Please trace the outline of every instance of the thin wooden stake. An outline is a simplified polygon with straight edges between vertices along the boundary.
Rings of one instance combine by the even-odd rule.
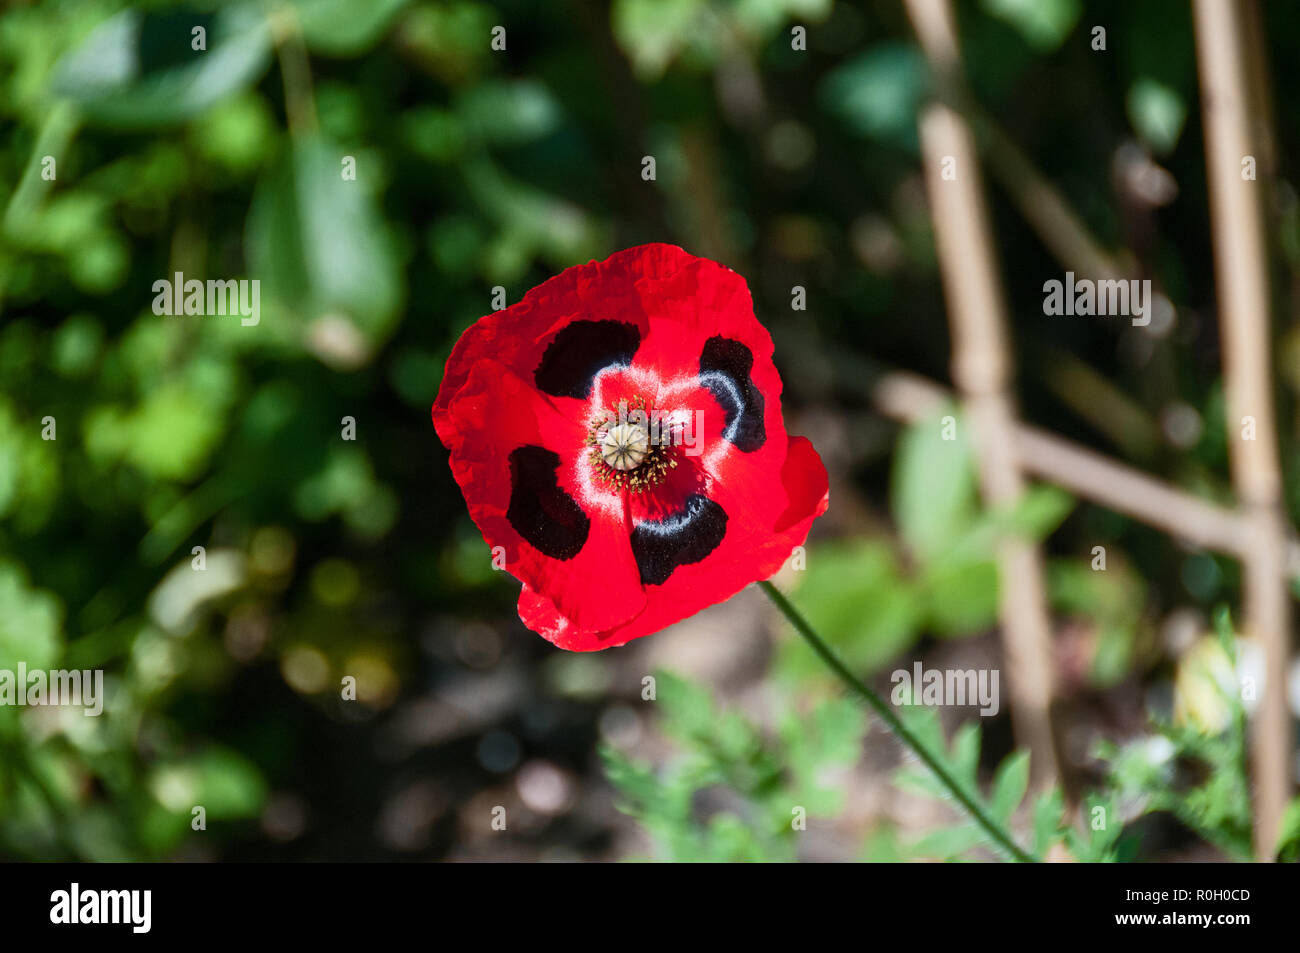
[[[954,107],[960,63],[951,9],[947,0],[907,0],[908,13],[939,85],[941,97],[924,109],[920,122],[921,145],[940,267],[947,300],[953,347],[953,375],[971,426],[983,494],[991,505],[1007,505],[1020,497],[1024,486],[1014,447],[1014,406],[1009,386],[1011,364],[1003,324],[1006,310],[993,253],[994,246],[983,197],[976,147],[969,126]],[[1008,538],[999,545],[1000,615],[1014,729],[1019,742],[1030,750],[1033,776],[1037,784],[1053,783],[1060,773],[1051,717],[1055,683],[1049,619],[1045,603],[1043,566],[1036,546]]]
[[[1267,260],[1257,178],[1247,178],[1248,158],[1258,167],[1268,146],[1250,135],[1252,114],[1242,47],[1241,11],[1238,4],[1221,0],[1193,0],[1200,77],[1218,305],[1223,351],[1229,446],[1233,483],[1253,542],[1243,559],[1244,619],[1247,631],[1259,640],[1265,661],[1265,678],[1254,719],[1253,752],[1256,857],[1271,862],[1290,789],[1291,735],[1286,696],[1291,607],[1281,568],[1285,565],[1286,536],[1273,404]]]

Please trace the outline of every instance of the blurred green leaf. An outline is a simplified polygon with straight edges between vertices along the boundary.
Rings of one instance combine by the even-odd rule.
[[[999,528],[1032,543],[1039,543],[1057,529],[1075,507],[1075,500],[1066,492],[1056,487],[1044,484],[1034,484],[1026,489],[1011,510],[998,520]]]
[[[990,805],[994,819],[1003,824],[1007,824],[1027,792],[1029,779],[1029,760],[1030,756],[1028,751],[1017,751],[1002,761],[995,775],[990,800]]]
[[[1014,27],[1031,47],[1042,52],[1049,52],[1058,48],[1073,29],[1083,11],[1079,0],[982,0],[982,5],[987,12]]]
[[[50,593],[31,587],[21,567],[5,560],[0,560],[0,670],[15,671],[20,661],[31,670],[52,668],[56,663],[62,649],[62,609],[58,599]]]
[[[1096,631],[1095,647],[1090,674],[1097,684],[1103,686],[1113,685],[1127,675],[1133,660],[1146,596],[1146,586],[1118,552],[1111,552],[1106,570],[1093,570],[1091,558],[1077,557],[1050,560],[1047,565],[1048,597],[1053,610],[1089,621]]]
[[[1130,88],[1126,102],[1129,119],[1141,139],[1157,154],[1164,154],[1172,151],[1180,136],[1186,119],[1187,107],[1182,95],[1174,89],[1147,77],[1139,78]]]
[[[66,377],[73,378],[84,377],[91,370],[103,347],[104,335],[103,327],[95,317],[83,313],[70,317],[60,325],[54,336],[52,343],[53,350],[52,363],[57,372]]]
[[[213,746],[193,758],[160,764],[154,769],[151,785],[154,795],[163,806],[175,813],[190,815],[194,807],[204,807],[208,820],[228,820],[255,816],[266,799],[266,786],[257,768],[243,756],[228,748]]]
[[[517,145],[540,138],[555,129],[561,117],[560,107],[546,86],[535,80],[493,80],[470,87],[457,102],[457,111],[465,127],[483,141],[497,145]]]
[[[221,436],[223,420],[216,408],[186,388],[170,386],[151,392],[129,418],[131,436],[126,458],[143,470],[161,478],[183,480],[197,475]]]
[[[1059,840],[1061,823],[1064,810],[1064,798],[1059,788],[1054,788],[1039,795],[1034,801],[1032,809],[1033,845],[1034,854],[1043,859],[1053,844]]]
[[[826,108],[857,134],[909,148],[915,149],[917,112],[927,84],[927,72],[921,55],[912,44],[881,43],[831,72],[823,82],[819,96]]]
[[[429,106],[422,106],[405,111],[401,118],[401,129],[404,138],[414,152],[426,160],[434,162],[448,162],[460,157],[467,141],[467,133],[463,119],[455,111]],[[474,227],[478,226],[477,220],[467,217],[467,221]],[[430,228],[439,227],[441,219]],[[449,273],[455,269],[448,268]]]
[[[900,437],[896,449],[890,484],[892,512],[903,540],[916,558],[924,562],[939,557],[971,523],[976,511],[976,490],[974,472],[962,422],[958,420],[952,432],[955,439],[945,439],[945,426],[937,416],[907,428]]]
[[[952,794],[929,768],[917,765],[902,768],[894,775],[894,784],[902,792],[940,800],[947,800]]]
[[[989,560],[977,560],[958,562],[945,560],[926,570],[923,579],[925,597],[926,627],[941,637],[958,637],[977,634],[988,629],[996,620],[999,602],[999,580],[997,566]]]
[[[349,57],[359,55],[377,43],[409,0],[293,0],[307,46],[313,51],[334,57]]]
[[[348,152],[318,138],[296,138],[270,173],[259,184],[248,219],[247,236],[250,272],[262,280],[266,297],[303,322],[328,316],[330,321],[313,326],[326,334],[323,344],[333,345],[328,353],[344,367],[364,363],[392,329],[403,298],[403,282],[392,239],[364,183],[366,174],[359,170],[356,181],[344,178],[344,159]]]
[[[1093,792],[1085,796],[1081,811],[1084,831],[1072,826],[1065,829],[1066,844],[1072,855],[1081,862],[1088,863],[1114,862],[1117,858],[1115,846],[1123,830],[1123,820],[1113,799],[1108,795]]]
[[[639,74],[646,79],[657,78],[683,47],[698,43],[707,43],[707,37],[700,35],[698,20],[707,5],[701,0],[615,0],[611,13],[611,28],[620,45]]]
[[[196,119],[192,128],[193,139],[203,156],[237,173],[244,173],[256,169],[273,152],[277,137],[277,130],[265,99],[253,92],[223,102]]]
[[[4,398],[0,396],[0,518],[9,518],[13,527],[24,533],[36,531],[47,522],[56,504],[61,484],[60,457],[56,450],[57,442],[41,439],[41,430],[32,426],[37,420],[23,420]]]
[[[1294,799],[1288,805],[1284,813],[1280,827],[1275,853],[1279,861],[1285,863],[1293,863],[1300,859],[1300,799]]]
[[[955,778],[970,790],[975,790],[978,782],[978,771],[981,742],[981,727],[978,721],[968,721],[960,725],[954,735],[950,750],[950,768]]]
[[[861,860],[865,863],[899,863],[905,861],[906,857],[896,831],[892,825],[884,824],[872,830],[865,840],[861,854]]]
[[[227,96],[256,82],[269,65],[271,44],[267,24],[259,4],[236,3],[211,12],[183,8],[163,11],[126,10],[108,20],[57,65],[51,89],[81,105],[89,121],[111,126],[143,128],[171,125],[191,118]],[[206,50],[194,50],[195,28],[206,30]]]
[[[557,266],[567,267],[575,261],[592,257],[601,246],[601,237],[590,216],[577,205],[507,175],[485,155],[465,164],[464,171],[466,184],[473,198],[498,225],[496,243],[487,250],[487,277],[502,281],[512,280],[522,274],[535,254]]]
[[[794,777],[792,788],[793,797],[812,814],[834,815],[842,808],[844,789],[827,787],[826,773],[837,768],[846,769],[857,761],[861,753],[862,737],[866,727],[866,718],[859,705],[846,697],[821,701],[808,716],[791,714],[783,720],[780,730],[786,758]]]
[[[923,836],[911,845],[912,852],[923,857],[950,858],[961,854],[985,842],[986,834],[972,822],[948,827],[942,827]]]
[[[855,671],[870,674],[908,648],[918,636],[924,610],[917,587],[903,576],[889,542],[871,539],[820,545],[808,551],[807,567],[799,576],[797,602],[813,627],[829,641]],[[799,639],[791,639],[782,648],[782,667],[792,674],[823,675],[820,662]]]
[[[930,753],[942,761],[948,761],[948,747],[945,741],[941,722],[937,711],[919,704],[919,697],[917,693],[917,686],[913,686],[913,703],[898,708],[896,713],[907,728],[926,749]]]

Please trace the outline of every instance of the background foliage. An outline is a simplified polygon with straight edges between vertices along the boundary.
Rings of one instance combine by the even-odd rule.
[[[883,367],[947,378],[948,341],[914,133],[926,72],[897,4],[791,0],[627,0],[553,3],[398,0],[254,0],[204,5],[49,0],[6,4],[0,29],[0,666],[104,668],[112,700],[104,716],[0,706],[0,854],[21,859],[594,858],[760,859],[987,856],[971,831],[910,786],[880,788],[899,766],[894,748],[836,693],[810,655],[748,595],[648,644],[596,657],[563,656],[524,630],[512,613],[517,584],[493,572],[427,418],[449,347],[503,285],[510,300],[559,269],[644,241],[674,241],[744,273],[776,341],[791,429],[811,435],[832,469],[832,508],[785,586],[856,670],[885,684],[891,667],[996,665],[994,541],[1008,531],[1045,540],[1075,765],[1120,823],[1090,831],[1048,794],[1022,806],[1024,763],[1012,750],[1005,710],[981,731],[916,711],[927,737],[1040,852],[1063,840],[1080,859],[1241,856],[1251,823],[1240,765],[1243,718],[1217,690],[1250,653],[1208,632],[1211,607],[1238,599],[1236,566],[1042,486],[1011,514],[980,509],[966,450],[937,440],[933,422],[899,433],[871,410],[871,383]],[[1229,498],[1192,37],[1185,4],[984,0],[959,5],[969,75],[984,110],[1061,190],[1105,246],[1126,249],[1175,306],[1147,331],[1104,319],[1043,318],[1040,286],[1062,272],[1001,190],[991,192],[1026,417],[1217,500]],[[1300,423],[1294,416],[1300,216],[1285,160],[1272,209],[1284,361],[1283,448],[1293,477]],[[154,315],[152,282],[173,275],[261,280],[261,322]],[[1285,4],[1266,7],[1281,156],[1291,154],[1300,31]],[[1121,174],[1134,155],[1175,193],[1157,202]],[[660,664],[691,677],[661,676],[655,705],[641,699],[642,678]],[[506,833],[487,829],[494,804],[517,818]],[[813,817],[807,838],[789,830],[793,804]],[[338,699],[342,676],[357,677],[358,701]],[[1091,25],[1107,26],[1108,50],[1089,48]],[[1107,546],[1107,572],[1090,569],[1092,546]],[[792,25],[807,26],[808,50],[791,50]],[[808,311],[790,310],[793,285],[807,288]],[[194,804],[206,806],[209,830],[190,829]],[[657,181],[640,179],[642,156],[657,157]],[[193,26],[206,27],[207,51],[189,49]],[[192,547],[206,547],[207,571],[191,571]],[[507,51],[489,47],[496,24],[507,27]]]

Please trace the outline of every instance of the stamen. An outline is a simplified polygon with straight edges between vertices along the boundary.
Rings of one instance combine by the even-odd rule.
[[[651,414],[642,396],[636,395],[629,401],[622,401],[604,417],[593,418],[585,442],[590,448],[590,459],[593,465],[595,479],[608,488],[641,492],[662,482],[669,471],[678,465],[671,441],[653,439]]]

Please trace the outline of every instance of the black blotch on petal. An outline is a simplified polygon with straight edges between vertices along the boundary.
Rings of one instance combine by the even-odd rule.
[[[630,363],[640,344],[640,333],[634,325],[610,320],[597,321],[579,320],[564,327],[549,344],[534,374],[535,384],[546,394],[584,399],[589,396],[593,379],[602,369],[611,366],[625,366]]]
[[[547,556],[559,560],[570,560],[579,553],[587,540],[590,529],[590,520],[571,496],[558,486],[556,472],[560,462],[559,455],[542,447],[529,445],[518,448],[509,454],[512,489],[507,514],[508,521],[525,540]]]
[[[713,394],[724,410],[724,437],[741,451],[752,452],[762,447],[766,439],[764,420],[765,399],[752,380],[753,355],[749,348],[738,340],[714,336],[706,342],[700,357],[700,381],[702,386]]]
[[[632,550],[640,572],[641,583],[648,585],[662,585],[678,566],[700,562],[720,544],[725,535],[728,516],[721,506],[701,495],[691,494],[680,511],[660,520],[643,522],[636,525],[631,534]]]

